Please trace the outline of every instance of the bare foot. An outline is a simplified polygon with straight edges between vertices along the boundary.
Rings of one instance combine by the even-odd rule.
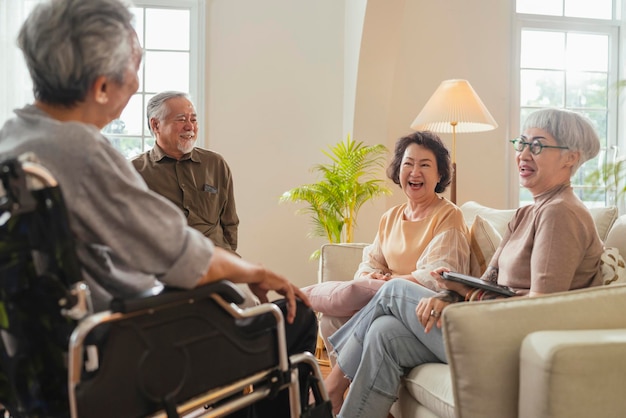
[[[338,366],[334,366],[328,375],[325,380],[325,384],[333,409],[333,414],[338,414],[343,404],[345,392],[350,385],[350,381],[346,378],[341,370]]]

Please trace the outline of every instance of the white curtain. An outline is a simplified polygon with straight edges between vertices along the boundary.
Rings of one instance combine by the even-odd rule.
[[[0,127],[7,118],[13,117],[13,110],[33,101],[32,84],[20,50],[17,46],[16,39],[21,25],[30,11],[39,0],[0,0],[0,96]]]

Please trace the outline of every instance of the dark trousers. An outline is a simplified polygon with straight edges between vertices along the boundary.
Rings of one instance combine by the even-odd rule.
[[[315,352],[318,328],[317,327],[317,318],[312,309],[308,307],[298,300],[296,318],[292,324],[288,324],[285,319],[286,342],[288,355],[300,353],[307,351],[313,353]],[[290,418],[289,395],[288,390],[283,390],[274,397],[262,400],[248,408],[229,415],[229,418]],[[308,395],[306,382],[310,371],[306,365],[298,365],[299,369],[299,381],[301,392],[301,402],[303,405],[308,403]],[[282,299],[274,302],[281,310],[286,318],[286,301]]]

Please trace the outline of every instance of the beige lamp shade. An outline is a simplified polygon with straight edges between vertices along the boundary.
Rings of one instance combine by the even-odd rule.
[[[461,79],[452,79],[443,81],[411,124],[411,128],[417,130],[428,130],[439,133],[450,133],[479,132],[495,129],[498,125],[468,81]]]

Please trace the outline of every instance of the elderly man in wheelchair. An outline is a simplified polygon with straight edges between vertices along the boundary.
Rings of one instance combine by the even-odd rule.
[[[311,355],[316,343],[316,320],[305,296],[284,277],[214,246],[211,241],[190,227],[177,208],[149,189],[129,162],[113,148],[99,130],[118,117],[137,89],[142,52],[132,24],[132,13],[121,0],[47,0],[35,7],[21,28],[17,39],[33,81],[34,103],[21,109],[0,129],[0,261],[0,402],[14,417],[45,416],[225,416],[237,411],[259,417],[328,416],[325,390],[319,378],[319,368]],[[247,284],[263,304],[246,309],[238,308],[243,296],[230,282]],[[269,290],[285,296],[275,304],[266,303]]]

